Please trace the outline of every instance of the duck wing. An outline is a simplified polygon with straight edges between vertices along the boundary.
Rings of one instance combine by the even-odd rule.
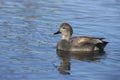
[[[74,37],[70,39],[70,43],[75,46],[78,46],[82,44],[87,44],[88,43],[95,44],[95,45],[99,43],[103,44],[103,40],[104,38],[91,37],[85,36],[81,36],[79,37]]]

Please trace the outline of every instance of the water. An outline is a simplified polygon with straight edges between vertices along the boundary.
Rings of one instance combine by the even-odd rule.
[[[81,80],[114,80],[112,79],[119,80],[120,78],[120,42],[119,44],[120,36],[120,0],[58,0],[4,0],[0,0],[0,80]],[[78,58],[75,56],[72,57],[66,56],[57,55],[55,47],[57,42],[60,38],[60,35],[54,36],[53,33],[56,32],[62,22],[68,22],[73,26],[74,32],[73,36],[80,36],[78,35],[86,36],[84,35],[90,36],[105,37],[105,40],[110,42],[105,49],[106,53],[100,56],[94,57],[93,56],[88,58],[79,56]],[[66,73],[60,71],[62,65],[63,67],[65,63],[67,67]]]

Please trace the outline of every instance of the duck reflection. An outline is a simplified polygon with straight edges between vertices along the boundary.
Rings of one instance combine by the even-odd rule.
[[[58,71],[62,74],[70,74],[71,64],[70,59],[72,58],[83,61],[96,61],[100,60],[100,57],[98,56],[101,56],[105,54],[105,52],[73,52],[65,51],[57,50],[56,52],[58,56],[61,60],[61,63],[59,67],[58,66]]]

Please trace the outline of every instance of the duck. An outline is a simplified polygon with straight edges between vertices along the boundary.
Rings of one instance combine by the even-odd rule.
[[[81,51],[87,52],[102,51],[104,51],[105,46],[109,43],[109,42],[102,40],[106,38],[93,37],[89,36],[82,36],[72,37],[73,31],[72,26],[68,23],[62,23],[60,26],[59,30],[58,31],[54,33],[54,35],[58,34],[62,34],[62,37],[60,41],[58,41],[56,48],[57,50],[68,51],[78,51],[83,52]]]

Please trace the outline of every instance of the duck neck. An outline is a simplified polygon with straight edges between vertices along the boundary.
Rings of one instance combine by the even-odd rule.
[[[71,36],[70,34],[66,34],[62,36],[62,39],[67,40],[69,40]]]

